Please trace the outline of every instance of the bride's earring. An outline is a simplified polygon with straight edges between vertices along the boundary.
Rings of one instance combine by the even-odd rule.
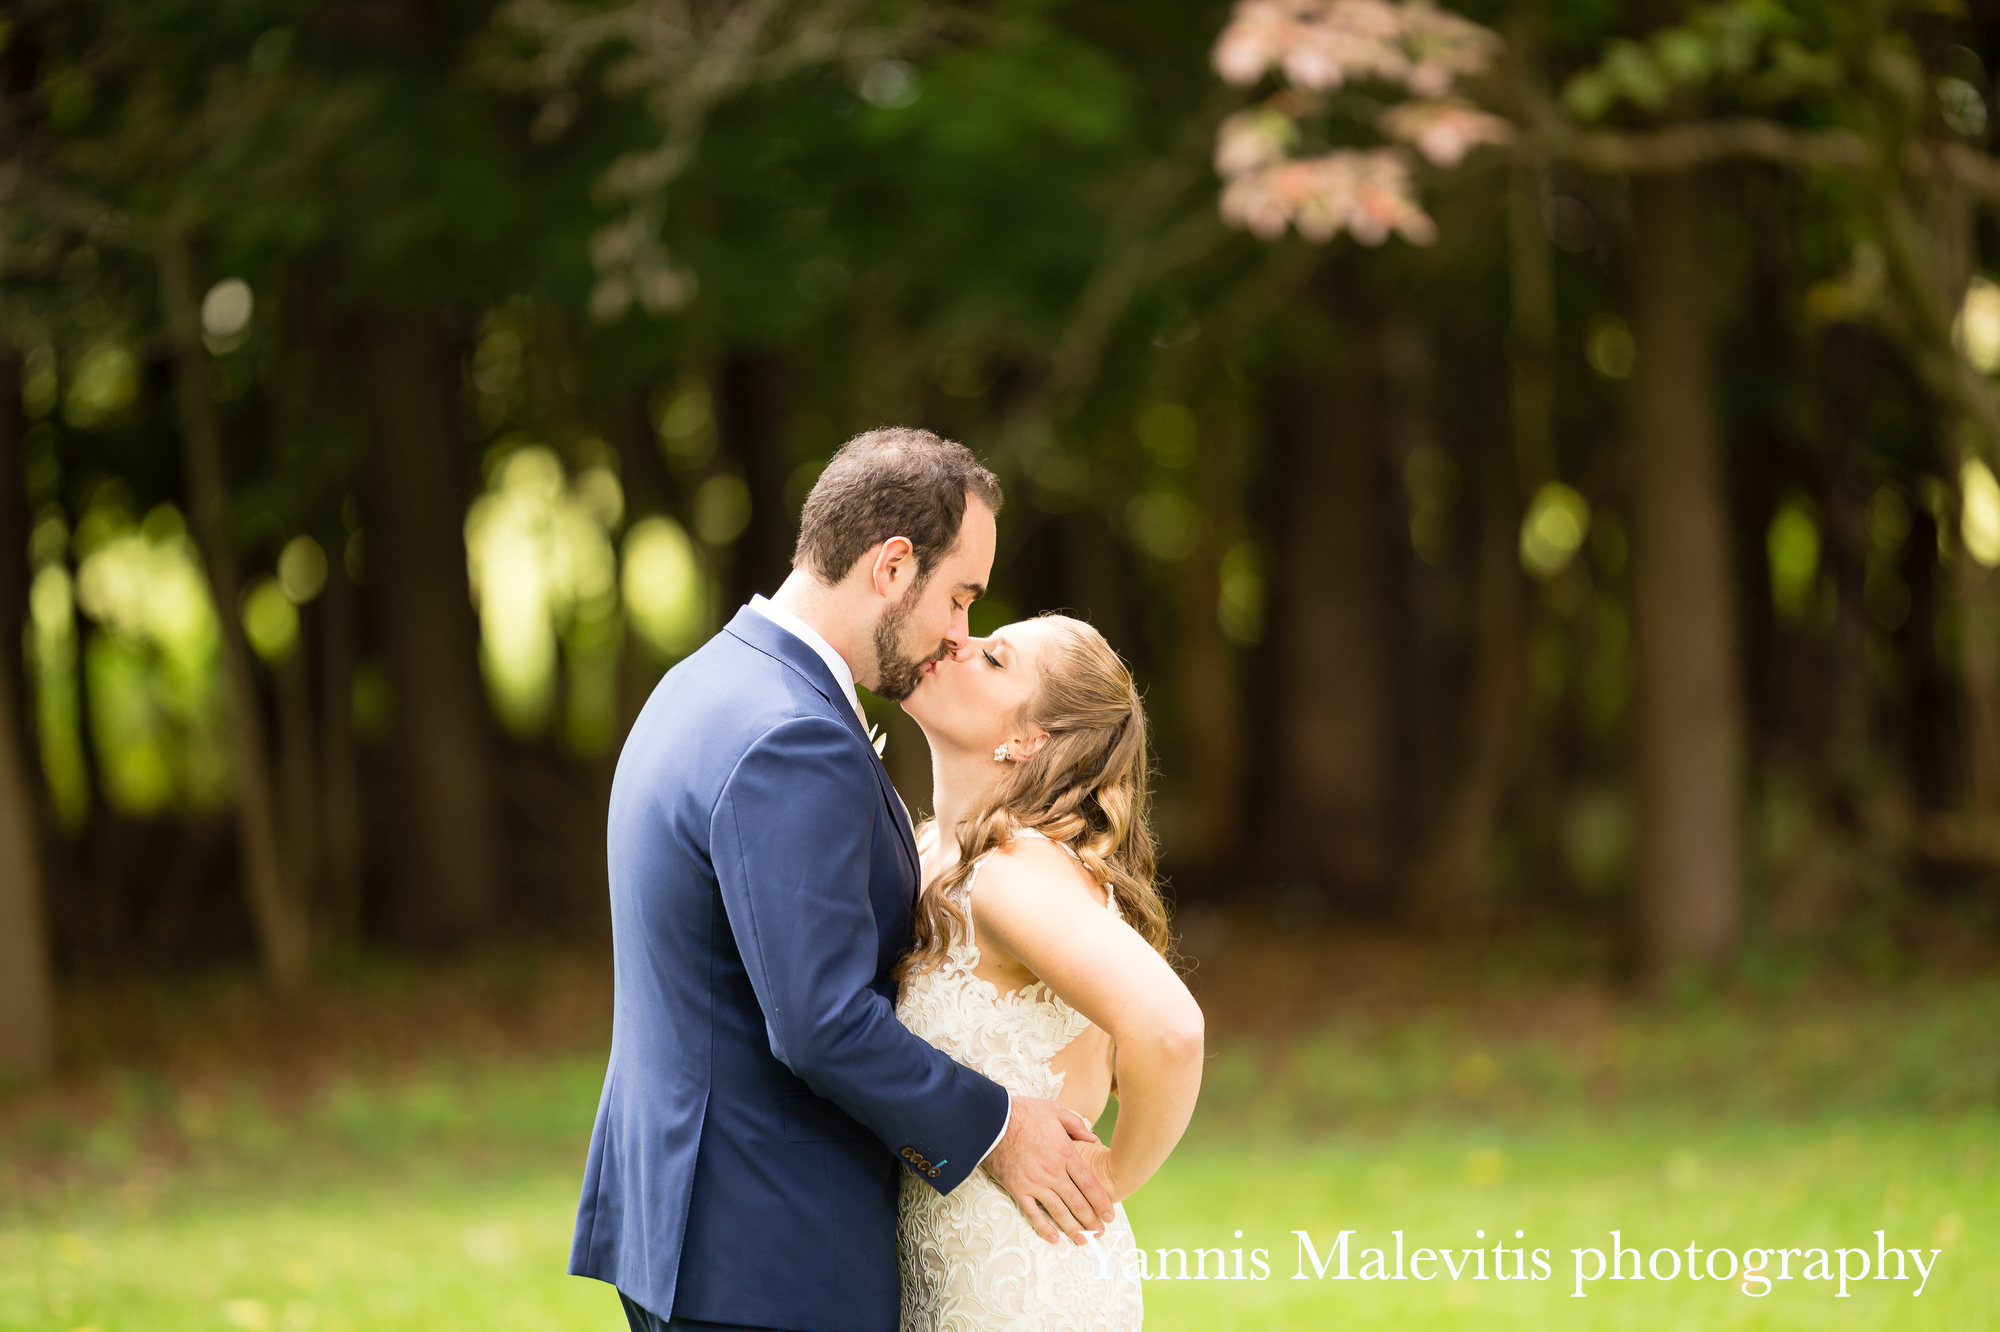
[[[993,755],[994,762],[1005,762],[1009,759],[1010,755],[1009,747],[1005,745],[1001,745],[994,750]]]

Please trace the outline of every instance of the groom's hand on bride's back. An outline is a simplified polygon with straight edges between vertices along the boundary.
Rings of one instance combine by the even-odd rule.
[[[1005,1133],[982,1163],[989,1173],[1012,1195],[1037,1233],[1053,1244],[1062,1234],[1081,1244],[1081,1231],[1099,1231],[1113,1219],[1113,1200],[1109,1189],[1074,1144],[1099,1142],[1084,1118],[1055,1101],[1015,1096]]]

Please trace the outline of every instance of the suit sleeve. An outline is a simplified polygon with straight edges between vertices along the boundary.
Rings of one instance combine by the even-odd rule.
[[[782,723],[757,740],[732,774],[713,812],[711,848],[727,919],[765,1017],[772,1053],[816,1092],[868,1128],[939,1192],[949,1192],[976,1167],[1008,1119],[1010,1102],[1005,1088],[955,1062],[900,1024],[889,1001],[869,987],[879,966],[877,925],[868,890],[879,790],[861,743],[831,718],[805,717]]]

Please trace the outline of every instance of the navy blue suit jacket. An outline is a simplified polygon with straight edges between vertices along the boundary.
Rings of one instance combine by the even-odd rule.
[[[949,1059],[896,1021],[891,966],[908,949],[919,867],[908,816],[825,662],[796,637],[747,607],[720,634],[669,672],[652,694],[621,751],[610,799],[608,854],[616,982],[611,1058],[589,1149],[569,1272],[607,1281],[659,1316],[826,1332],[895,1332],[900,1298],[894,1235],[900,1169],[946,1193],[969,1174],[1007,1120],[1006,1090]]]

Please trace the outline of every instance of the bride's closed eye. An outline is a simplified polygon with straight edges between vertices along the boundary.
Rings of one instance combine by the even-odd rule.
[[[987,663],[996,669],[1003,669],[1001,665],[989,650],[981,649],[981,655]]]

